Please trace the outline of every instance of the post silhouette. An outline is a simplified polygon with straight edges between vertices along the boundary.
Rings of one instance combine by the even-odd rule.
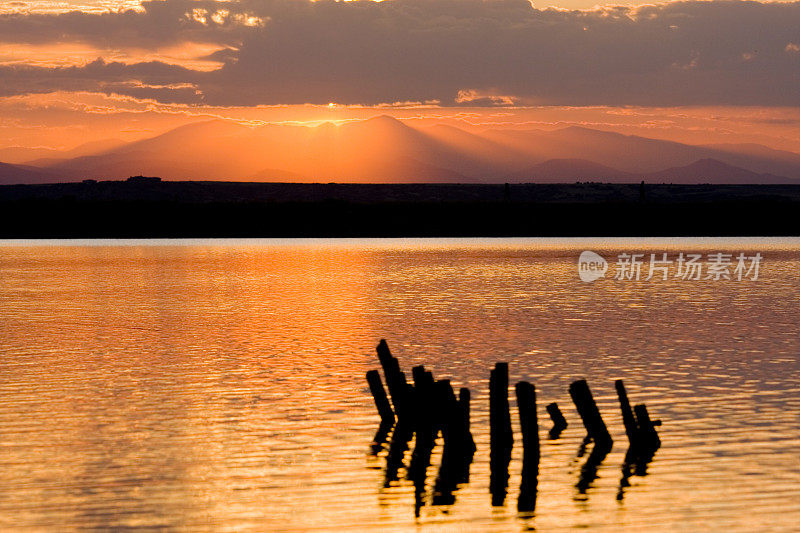
[[[571,396],[585,427],[589,438],[595,443],[595,446],[611,449],[613,442],[596,404],[586,381],[584,380],[577,380],[570,385],[569,390]]]
[[[658,434],[655,428],[656,423],[651,420],[645,404],[638,404],[634,406],[634,411],[640,430],[642,437],[644,453],[651,457],[657,451],[661,444]]]
[[[415,515],[419,516],[420,509],[423,504],[426,489],[427,471],[431,461],[431,455],[433,450],[438,429],[437,421],[441,407],[436,399],[431,373],[426,371],[422,365],[412,368],[412,374],[415,385],[415,393],[414,412],[416,433],[415,443],[408,469],[408,477],[415,485]]]
[[[413,482],[415,494],[415,515],[419,516],[422,505],[453,505],[459,485],[469,482],[470,468],[476,449],[470,422],[470,390],[463,386],[456,395],[449,379],[434,380],[433,374],[420,364],[412,368],[413,385],[408,383],[396,357],[392,356],[387,343],[382,340],[376,349],[385,375],[386,389],[377,370],[367,371],[366,377],[381,423],[373,441],[373,453],[379,453],[389,438],[385,475],[385,487],[399,479],[412,437],[415,443],[405,473],[408,480]],[[514,441],[508,393],[509,383],[508,363],[498,362],[490,372],[489,385],[490,490],[493,506],[503,506],[508,493],[509,471]],[[523,380],[514,385],[522,440],[522,463],[517,508],[523,518],[536,509],[541,448],[536,393],[534,385]],[[660,420],[652,420],[645,404],[631,405],[623,380],[616,380],[615,385],[626,434],[630,445],[625,456],[617,498],[622,500],[631,475],[642,476],[661,443],[656,427],[661,425]],[[589,443],[594,445],[580,470],[575,499],[582,500],[598,475],[598,469],[612,448],[613,441],[586,381],[582,379],[569,384],[569,392],[588,434],[578,450],[578,458],[585,456]],[[554,425],[549,431],[550,438],[557,438],[568,424],[558,405],[553,401],[545,407]],[[441,463],[429,497],[427,480],[437,437],[442,432]]]
[[[440,467],[434,487],[432,505],[452,505],[455,501],[454,493],[460,480],[465,449],[465,437],[463,433],[463,418],[461,410],[449,380],[443,379],[435,382],[436,402],[440,407],[441,416],[441,430],[443,438],[443,447]]]
[[[465,483],[469,481],[470,466],[472,462],[477,449],[475,443],[471,430],[471,421],[470,423],[471,410],[470,406],[471,396],[470,390],[466,387],[462,387],[459,392],[459,397],[458,401],[462,418],[463,429],[465,444],[465,455],[461,481]]]
[[[415,431],[413,407],[416,397],[414,387],[407,383],[406,376],[400,369],[399,362],[391,353],[386,341],[382,339],[375,348],[385,376],[396,418],[396,422],[390,440],[386,461],[385,484],[387,486],[399,478],[399,471],[403,466],[404,457],[409,445],[409,441],[413,438]]]
[[[594,443],[590,454],[580,472],[579,479],[576,485],[579,494],[584,494],[597,477],[597,469],[613,447],[613,441],[602,418],[586,381],[582,380],[577,380],[570,385],[569,390],[571,396],[587,431],[587,436],[578,455],[582,455],[587,442],[591,441]]]
[[[515,388],[519,415],[523,447],[523,462],[522,466],[520,490],[518,498],[518,512],[531,512],[535,510],[538,487],[538,480],[540,456],[540,444],[538,432],[538,422],[536,402],[536,395],[534,386],[528,382],[523,381],[518,383]]]
[[[513,435],[510,418],[508,395],[508,363],[498,362],[490,373],[490,491],[492,495],[492,506],[500,506],[504,504],[507,491],[509,476],[508,471],[513,445]]]
[[[400,370],[399,361],[392,355],[390,350],[386,341],[382,339],[379,343],[376,349],[384,374],[394,410],[398,419],[403,417],[406,413],[407,382],[404,373]]]
[[[373,439],[372,448],[373,454],[377,454],[382,448],[395,422],[395,417],[391,407],[381,380],[378,370],[371,370],[366,373],[366,377],[378,412],[381,419],[379,427]]]
[[[642,404],[637,405],[632,409],[622,380],[616,380],[615,387],[619,398],[623,421],[630,445],[627,451],[621,468],[622,474],[617,495],[618,500],[623,500],[625,488],[630,486],[629,478],[634,475],[641,476],[646,475],[647,466],[660,445],[660,440],[655,429],[655,423],[651,421],[646,406]]]
[[[403,461],[410,442],[414,435],[414,424],[410,415],[407,413],[402,416],[398,416],[390,441],[389,447],[386,459],[385,486],[389,486],[391,482],[399,479],[399,471],[404,465]],[[411,404],[415,399],[416,394],[412,386],[406,384],[405,401]]]
[[[567,422],[556,402],[552,402],[545,407],[553,422],[553,426],[549,432],[549,437],[552,439],[557,439],[560,435],[568,426]]]
[[[624,426],[629,442],[629,453],[637,454],[641,443],[640,429],[631,407],[623,381],[619,379],[615,381],[615,387],[618,397]]]

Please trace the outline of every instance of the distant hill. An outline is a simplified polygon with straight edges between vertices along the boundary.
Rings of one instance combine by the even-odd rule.
[[[245,125],[224,119],[184,125],[157,136],[124,145],[112,140],[35,161],[37,168],[25,167],[30,173],[7,174],[7,178],[30,183],[43,178],[41,173],[64,182],[85,179],[118,179],[137,174],[160,176],[166,180],[184,180],[328,182],[471,182],[494,183],[528,181],[549,182],[601,181],[620,182],[655,181],[733,183],[800,183],[800,155],[756,145],[728,145],[698,146],[573,126],[554,130],[493,128],[480,131],[444,125],[414,127],[412,121],[401,121],[385,115],[370,119],[315,126],[281,124]]]
[[[64,152],[50,148],[34,147],[22,147],[14,146],[12,147],[0,148],[0,160],[10,164],[22,164],[31,162],[34,160],[57,159],[62,158]]]
[[[0,148],[0,161],[12,164],[21,164],[40,167],[50,165],[81,156],[101,153],[122,146],[126,142],[116,139],[106,139],[82,144],[69,150],[58,150],[50,148],[36,147],[14,147]]]
[[[799,183],[798,180],[767,174],[761,174],[727,164],[714,159],[701,159],[689,165],[671,168],[643,176],[644,181],[659,183],[690,184],[750,184],[757,183],[784,184]]]
[[[18,165],[13,165],[5,163],[0,163],[0,185],[24,183],[31,184],[48,183],[62,181],[56,178],[53,174],[34,168]]]

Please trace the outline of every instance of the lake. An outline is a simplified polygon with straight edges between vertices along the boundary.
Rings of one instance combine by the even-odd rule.
[[[145,529],[251,531],[359,530],[364,531],[564,531],[578,528],[593,531],[796,531],[800,516],[800,239],[634,239],[165,240],[161,241],[0,241],[0,530]],[[472,430],[478,447],[468,483],[456,492],[453,506],[426,505],[415,519],[413,484],[403,479],[384,488],[385,457],[369,455],[369,446],[379,421],[364,375],[379,366],[374,346],[385,338],[407,373],[418,363],[472,392]],[[521,451],[517,433],[507,503],[493,508],[489,491],[488,372],[497,360],[509,362],[511,383],[526,379],[537,386],[542,443],[536,514],[519,516],[516,507]],[[641,280],[611,279],[619,254],[678,254],[719,252],[764,256],[757,279],[661,279]],[[613,383],[624,378],[632,403],[646,402],[663,442],[644,475],[629,478],[630,486],[620,488],[626,440]],[[587,491],[576,488],[584,458],[577,455],[585,433],[567,390],[571,381],[586,377],[615,442]],[[582,251],[592,249],[611,263],[606,277],[589,284],[579,279],[577,261]],[[559,439],[548,440],[546,403],[558,401],[570,425]],[[512,423],[519,430],[512,389]],[[435,478],[438,448],[429,474]]]

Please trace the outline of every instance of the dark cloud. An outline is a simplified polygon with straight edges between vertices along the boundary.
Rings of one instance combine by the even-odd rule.
[[[83,67],[59,68],[5,67],[0,70],[0,94],[75,88],[136,95],[148,94],[157,100],[226,105],[320,103],[366,104],[436,100],[456,106],[471,94],[470,105],[508,104],[510,98],[521,104],[605,105],[800,105],[800,3],[765,3],[736,1],[680,2],[635,8],[617,7],[588,11],[536,10],[525,0],[389,0],[381,3],[290,0],[215,2],[172,0],[144,3],[144,12],[0,16],[0,34],[5,42],[36,44],[79,42],[103,48],[155,49],[187,42],[216,44],[227,48],[211,56],[223,65],[216,71],[204,72],[152,62],[130,65],[96,62]]]
[[[133,65],[128,65],[121,63],[107,63],[100,58],[86,65],[79,67],[51,68],[30,66],[0,67],[0,97],[20,94],[45,93],[56,91],[85,91],[124,95],[155,100],[165,103],[199,104],[203,102],[203,96],[194,81],[201,73],[181,67],[155,62],[138,63]]]

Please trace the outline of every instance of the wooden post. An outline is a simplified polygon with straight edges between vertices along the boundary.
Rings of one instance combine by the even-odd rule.
[[[399,407],[401,391],[399,390],[398,375],[400,371],[398,361],[392,356],[387,343],[382,338],[376,349],[380,363],[382,367],[391,399],[395,411],[399,415]]]
[[[420,510],[425,501],[427,474],[428,467],[430,466],[432,451],[435,445],[435,440],[438,429],[435,424],[435,420],[441,407],[436,400],[434,388],[428,379],[430,373],[425,371],[422,365],[412,368],[415,394],[414,411],[416,434],[415,443],[408,469],[408,478],[413,481],[415,492],[415,516],[419,517]]]
[[[408,386],[405,374],[400,369],[399,361],[393,356],[392,356],[386,341],[382,339],[376,349],[380,363],[383,369],[392,403],[398,420],[404,416],[411,407],[408,403]]]
[[[568,424],[557,404],[554,402],[547,405],[546,409],[554,425],[549,432],[549,437],[552,439],[557,439],[560,435],[568,426]]]
[[[376,370],[367,371],[366,377],[377,409],[381,419],[379,427],[375,434],[371,447],[372,453],[376,455],[380,452],[395,422],[395,417],[391,407],[382,383],[379,372]]]
[[[407,411],[400,411],[398,415],[387,453],[386,460],[385,486],[389,486],[391,482],[397,480],[399,470],[403,465],[405,453],[408,450],[409,442],[414,435],[414,426],[413,421]],[[416,394],[414,388],[410,385],[405,385],[405,390],[403,396],[408,404],[413,404]]]
[[[535,510],[538,485],[538,479],[540,456],[540,445],[538,431],[538,418],[536,409],[536,395],[534,386],[528,382],[523,381],[518,383],[515,388],[521,428],[523,447],[523,460],[520,489],[518,500],[518,512],[531,512]]]
[[[406,376],[400,369],[399,361],[391,354],[387,342],[382,339],[376,348],[377,354],[385,375],[392,403],[397,420],[392,435],[386,460],[387,461],[385,481],[386,486],[398,478],[398,471],[403,465],[405,453],[408,449],[408,444],[415,432],[414,405],[417,396],[413,386],[407,383]]]
[[[462,468],[461,463],[464,457],[463,417],[449,379],[436,380],[435,386],[437,403],[441,408],[441,426],[444,443],[438,476],[435,483],[432,501],[432,505],[451,505],[455,502],[454,492],[458,484]]]
[[[503,505],[506,497],[509,476],[508,471],[513,445],[513,436],[510,419],[508,395],[508,363],[496,363],[495,368],[490,372],[490,491],[492,495],[492,505],[497,506]]]
[[[419,365],[412,368],[412,377],[414,381],[414,385],[419,388],[425,380],[426,371],[423,365]]]
[[[464,428],[466,443],[468,459],[466,466],[467,470],[465,475],[468,479],[469,469],[469,465],[472,461],[473,456],[476,450],[476,447],[473,436],[471,432],[470,409],[471,394],[469,389],[465,387],[462,387],[459,392],[459,404],[464,421]]]
[[[597,469],[612,448],[613,442],[585,380],[579,380],[572,383],[569,388],[569,392],[587,430],[588,436],[594,443],[592,450],[581,469],[578,482],[576,486],[580,494],[584,494],[597,477]]]
[[[651,457],[660,446],[661,444],[659,437],[654,424],[650,418],[647,408],[645,404],[638,404],[634,406],[634,410],[642,438],[644,448],[649,456]]]
[[[438,417],[441,406],[437,400],[433,386],[428,380],[430,373],[425,371],[424,367],[420,365],[411,369],[415,384],[415,394],[414,411],[416,435],[415,444],[408,470],[408,476],[424,491],[427,469],[430,464],[431,453],[435,445],[435,440],[438,430],[435,421]]]
[[[366,377],[377,409],[381,419],[381,423],[389,423],[394,424],[395,418],[394,413],[391,407],[381,380],[380,373],[376,370],[371,370],[366,373]]]
[[[640,430],[630,404],[624,384],[622,380],[616,380],[615,385],[620,405],[624,427],[627,435],[632,453],[630,454],[634,456],[638,453],[638,449],[640,445]]]
[[[577,380],[570,385],[569,391],[575,405],[580,415],[589,437],[594,441],[595,446],[604,448],[610,450],[613,444],[613,441],[603,420],[586,381],[584,380]]]

